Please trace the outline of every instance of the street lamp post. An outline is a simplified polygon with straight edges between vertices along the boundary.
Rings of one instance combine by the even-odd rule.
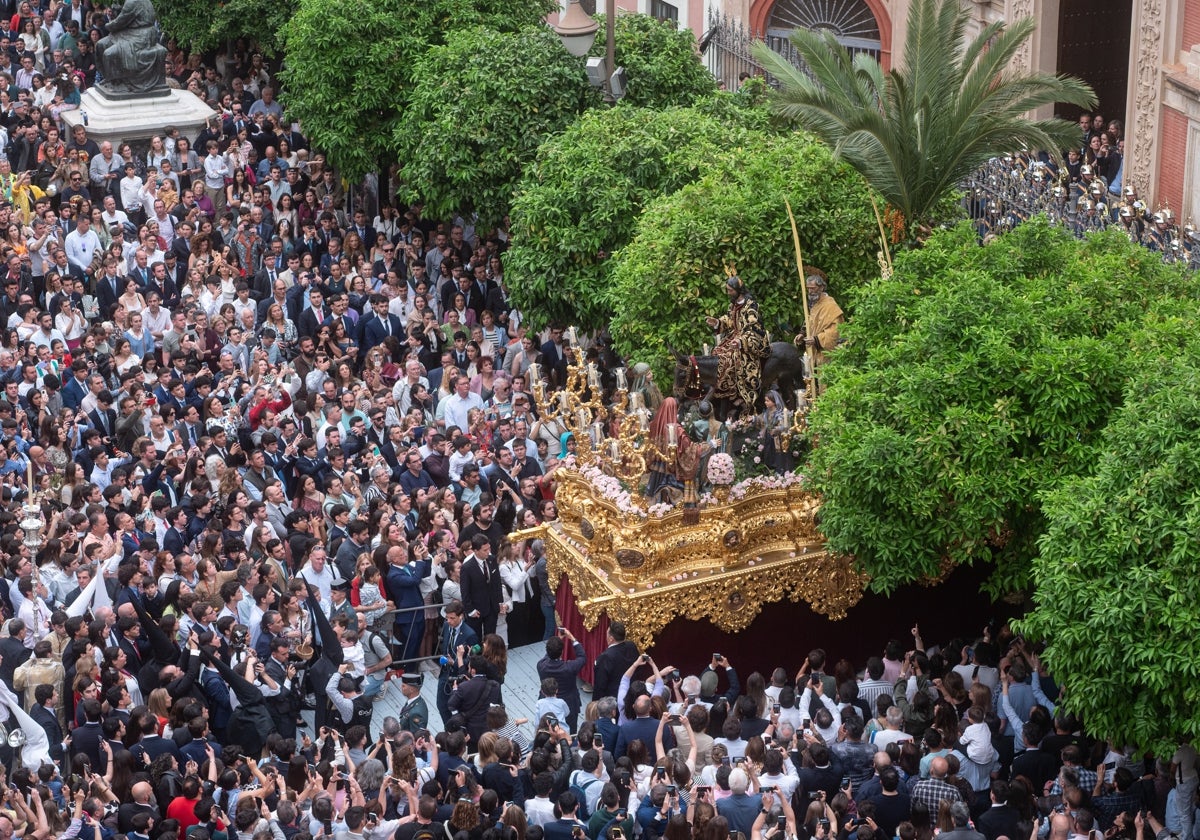
[[[554,30],[559,36],[565,49],[573,56],[582,57],[586,55],[593,45],[599,26],[595,20],[583,10],[579,0],[570,0],[567,8]],[[604,101],[609,104],[614,104],[618,98],[613,92],[612,77],[617,69],[615,65],[615,32],[616,0],[606,0],[605,12],[606,16],[606,56],[603,77]]]

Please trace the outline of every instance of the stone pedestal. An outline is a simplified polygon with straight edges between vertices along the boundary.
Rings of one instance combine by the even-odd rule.
[[[173,126],[190,140],[198,134],[214,111],[202,100],[188,90],[170,89],[168,94],[134,99],[111,99],[93,87],[83,94],[80,109],[64,112],[62,118],[69,128],[83,123],[83,115],[86,111],[88,136],[98,143],[110,140],[116,147],[122,142],[128,142],[136,148],[143,147],[152,136],[162,134],[164,127]]]

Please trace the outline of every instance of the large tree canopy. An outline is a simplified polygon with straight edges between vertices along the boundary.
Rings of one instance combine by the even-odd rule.
[[[619,350],[630,359],[652,363],[661,377],[669,366],[669,347],[698,351],[702,343],[714,341],[702,318],[725,311],[724,266],[732,263],[759,303],[764,322],[774,339],[790,340],[803,324],[800,287],[784,200],[788,199],[796,214],[806,261],[827,271],[834,290],[843,294],[873,275],[878,234],[867,189],[861,178],[846,166],[835,164],[828,149],[805,133],[754,136],[727,147],[702,164],[700,180],[649,204],[637,221],[634,238],[617,255],[612,284],[612,333]]]
[[[934,235],[923,250],[901,254],[894,278],[871,283],[857,298],[853,320],[842,329],[846,343],[824,368],[828,387],[811,418],[815,446],[807,469],[824,498],[822,529],[833,549],[855,555],[877,591],[889,591],[905,581],[939,578],[955,564],[993,562],[992,595],[1024,589],[1045,521],[1038,493],[1089,471],[1097,455],[1101,433],[1121,403],[1123,382],[1131,371],[1130,335],[1138,326],[1148,300],[1186,293],[1193,281],[1116,233],[1080,242],[1042,220],[1034,220],[984,248],[975,247],[975,233],[967,225]]]
[[[877,60],[864,53],[853,57],[830,30],[794,29],[791,39],[807,67],[803,71],[761,43],[754,53],[782,85],[773,101],[778,110],[828,143],[838,156],[859,171],[913,229],[934,222],[940,204],[967,176],[993,156],[1023,148],[1058,151],[1080,142],[1075,124],[1054,118],[1030,120],[1027,113],[1045,105],[1068,103],[1087,109],[1096,103],[1090,87],[1076,79],[1014,70],[1010,62],[1032,34],[1035,24],[1031,18],[988,24],[970,41],[966,37],[971,12],[958,0],[916,0],[910,5],[901,67],[885,72]]]
[[[280,50],[280,30],[297,8],[299,0],[158,0],[155,5],[163,30],[186,50],[201,52],[217,48],[227,42],[243,38],[254,41],[266,54],[274,54]]]
[[[544,139],[565,129],[590,104],[598,104],[599,96],[588,84],[582,62],[565,51],[557,35],[540,23],[513,34],[483,29],[459,31],[447,45],[430,48],[417,66],[412,94],[398,124],[396,141],[408,198],[422,198],[432,216],[449,216],[460,210],[475,209],[482,225],[495,225],[508,211],[517,179]]]
[[[546,0],[515,4],[494,0],[370,0],[301,0],[297,11],[281,32],[288,58],[282,76],[285,86],[284,102],[291,116],[303,123],[308,137],[345,176],[355,181],[374,169],[387,167],[393,156],[398,123],[410,97],[419,61],[429,47],[443,44],[450,33],[481,26],[502,32],[515,32],[541,21],[554,5]]]
[[[736,125],[744,109],[730,104],[720,119],[699,108],[648,109],[627,106],[589,111],[564,133],[545,142],[519,186],[513,205],[513,245],[505,260],[507,282],[511,286],[515,303],[536,325],[548,321],[570,322],[588,330],[606,327],[612,315],[611,278],[614,252],[629,241],[643,207],[661,195],[669,194],[700,177],[706,165],[725,147],[746,142],[750,134]]]
[[[1200,492],[1200,348],[1196,300],[1149,315],[1147,328],[1135,336],[1124,366],[1130,376],[1124,391],[1124,403],[1102,435],[1094,474],[1064,481],[1043,496],[1047,524],[1034,567],[1035,608],[1019,626],[1024,633],[1049,642],[1044,658],[1066,690],[1066,705],[1084,719],[1090,733],[1169,756],[1177,743],[1200,738],[1200,718],[1193,711],[1200,703]]]
[[[690,29],[680,29],[673,24],[644,14],[621,14],[616,18],[614,47],[617,66],[625,68],[627,85],[621,102],[626,105],[650,107],[664,107],[689,104],[716,91],[715,80],[699,59],[694,35]],[[596,15],[601,28],[590,54],[594,56],[603,56],[606,48],[604,36],[605,15]]]

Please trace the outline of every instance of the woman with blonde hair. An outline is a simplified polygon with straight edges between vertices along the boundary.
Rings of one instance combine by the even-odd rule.
[[[157,722],[157,734],[165,738],[171,737],[169,724],[170,712],[173,701],[166,688],[160,687],[152,690],[147,701],[148,708],[155,715]]]

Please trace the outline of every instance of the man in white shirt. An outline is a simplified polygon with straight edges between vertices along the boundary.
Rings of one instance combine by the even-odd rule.
[[[147,308],[142,311],[144,327],[153,335],[156,346],[161,348],[163,336],[171,327],[171,312],[165,308],[161,306],[161,299],[157,292],[151,292],[146,296]]]
[[[470,379],[467,375],[461,375],[455,381],[454,386],[455,392],[444,401],[445,406],[443,414],[443,428],[457,426],[464,431],[469,429],[468,414],[471,408],[483,409],[483,402],[479,395],[469,391]]]
[[[110,228],[114,225],[123,225],[129,222],[127,214],[117,208],[116,199],[111,194],[104,197],[103,204],[102,218],[106,226]]]
[[[66,236],[64,247],[70,264],[86,273],[90,273],[92,262],[95,255],[102,247],[99,237],[90,227],[90,219],[84,216],[78,219],[77,228]]]
[[[327,555],[324,547],[317,545],[309,551],[308,563],[299,571],[299,576],[318,590],[321,609],[327,617],[330,612],[332,586],[335,580],[335,574],[327,561]]]
[[[136,213],[142,209],[142,195],[143,181],[137,177],[135,164],[127,162],[124,166],[124,177],[120,180],[119,187],[121,198],[121,205],[127,213]]]

